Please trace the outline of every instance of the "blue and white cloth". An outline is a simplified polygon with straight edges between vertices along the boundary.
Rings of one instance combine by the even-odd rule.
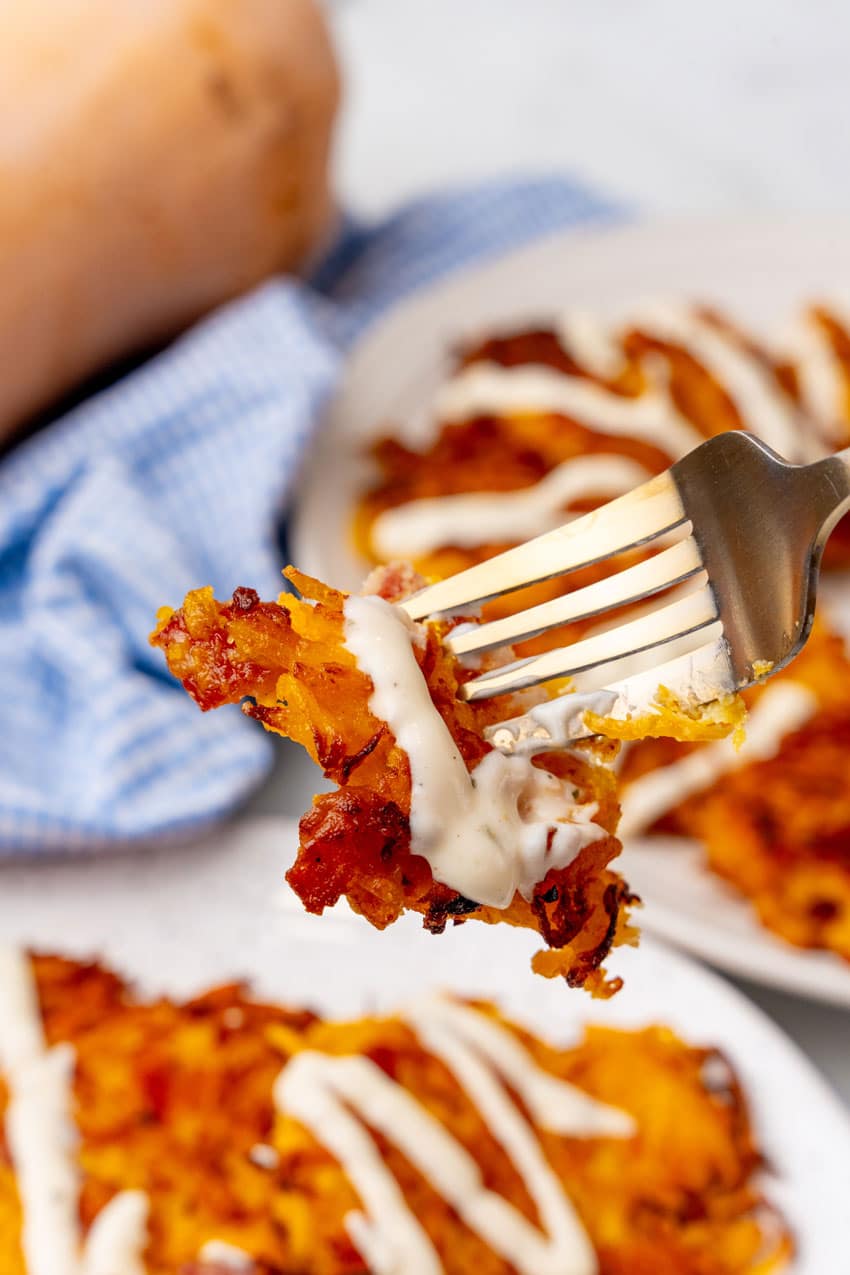
[[[215,313],[158,356],[26,441],[0,462],[0,854],[53,853],[176,835],[227,814],[265,776],[273,758],[270,740],[234,708],[203,716],[167,672],[163,658],[146,641],[159,604],[178,604],[188,589],[210,583],[220,597],[245,583],[272,597],[281,589],[278,525],[312,429],[334,386],[348,345],[393,302],[452,270],[572,224],[613,219],[618,209],[563,178],[487,185],[416,202],[377,226],[349,226],[309,282],[277,279]]]

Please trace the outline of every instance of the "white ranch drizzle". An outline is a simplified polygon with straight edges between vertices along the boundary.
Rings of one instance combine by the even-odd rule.
[[[513,1034],[474,1010],[436,998],[403,1014],[427,1050],[440,1058],[456,1078],[522,1176],[541,1219],[538,1229],[503,1198],[485,1188],[479,1165],[434,1116],[367,1057],[334,1057],[309,1051],[295,1056],[279,1075],[274,1091],[277,1108],[301,1121],[344,1167],[365,1209],[346,1218],[346,1226],[358,1250],[376,1275],[438,1275],[442,1268],[431,1241],[411,1210],[368,1131],[373,1128],[394,1143],[466,1224],[522,1275],[595,1275],[598,1266],[592,1246],[560,1181],[546,1160],[533,1129],[508,1094],[508,1084],[525,1103],[534,1119],[548,1129],[573,1136],[629,1137],[635,1124],[627,1114],[604,1105],[541,1069]]]
[[[744,428],[753,432],[788,459],[803,459],[807,452],[796,412],[768,371],[741,345],[718,327],[702,318],[687,306],[671,302],[660,302],[646,305],[630,315],[630,325],[665,342],[678,346],[688,352],[728,394],[738,411]]]
[[[625,369],[626,361],[616,327],[590,312],[575,309],[564,312],[558,316],[555,326],[556,334],[563,349],[586,371],[605,380],[613,380]]]
[[[146,1193],[136,1190],[125,1190],[114,1196],[95,1218],[86,1238],[81,1265],[81,1275],[145,1275],[145,1266],[142,1257],[146,1242],[149,1202]]]
[[[746,427],[786,457],[810,459],[816,452],[812,439],[807,439],[795,408],[767,368],[732,336],[684,303],[661,301],[642,305],[616,322],[607,323],[582,311],[568,312],[556,318],[555,329],[563,348],[596,375],[609,378],[622,368],[621,338],[626,329],[636,328],[687,351],[727,391]],[[544,365],[524,364],[508,367],[480,359],[460,371],[438,389],[433,406],[433,423],[465,420],[474,415],[531,412],[559,412],[598,432],[639,438],[678,458],[703,441],[701,433],[677,411],[665,386],[654,385],[638,398],[625,397],[581,378]]]
[[[272,1146],[265,1143],[257,1143],[249,1150],[248,1157],[251,1162],[257,1166],[270,1171],[276,1169],[280,1159],[278,1151]]]
[[[443,719],[434,706],[412,648],[418,634],[401,609],[377,597],[351,597],[345,603],[345,644],[374,685],[369,704],[375,716],[387,723],[409,760],[411,776],[411,849],[428,860],[435,880],[482,904],[504,909],[518,891],[527,899],[549,870],[569,865],[584,847],[607,835],[592,821],[598,809],[595,804],[580,805],[568,799],[566,787],[551,775],[531,764],[530,756],[506,756],[497,750],[488,753],[470,775]]]
[[[553,412],[565,415],[592,430],[612,436],[625,436],[642,440],[662,450],[673,459],[685,454],[705,440],[699,431],[677,412],[665,389],[653,388],[636,398],[622,396],[593,383],[543,365],[520,365],[510,368],[484,361],[471,364],[438,390],[435,402],[435,414],[440,421],[460,421],[478,415],[509,413]]]
[[[119,1193],[96,1219],[81,1254],[78,1213],[79,1178],[75,1162],[75,1133],[72,1116],[73,1049],[63,1043],[48,1049],[44,1037],[34,976],[27,956],[17,949],[0,946],[0,1066],[10,1093],[5,1117],[7,1138],[15,1170],[22,1211],[22,1248],[29,1275],[142,1275],[140,1255],[145,1243],[146,1199],[137,1192]]]
[[[208,1263],[245,1275],[253,1270],[255,1265],[254,1259],[250,1254],[238,1247],[222,1240],[213,1239],[204,1243],[198,1253],[199,1260]]]
[[[613,454],[580,456],[558,465],[536,484],[518,490],[498,492],[474,492],[415,500],[385,511],[373,522],[371,538],[374,551],[383,559],[417,559],[443,546],[473,547],[494,542],[521,542],[553,529],[569,520],[568,506],[583,497],[609,498],[625,493],[652,476],[645,467],[628,458]]]
[[[777,681],[766,688],[748,716],[746,741],[737,753],[730,739],[703,746],[670,765],[647,773],[626,788],[622,798],[622,814],[618,830],[622,838],[640,835],[659,819],[691,796],[710,787],[726,774],[751,762],[770,759],[776,755],[784,737],[803,726],[817,712],[818,702],[813,692],[801,684],[793,681]]]
[[[786,336],[781,352],[793,365],[797,374],[799,388],[803,406],[815,421],[826,439],[836,445],[845,442],[848,428],[845,420],[846,404],[846,388],[842,366],[836,355],[828,334],[812,313],[803,313],[795,322]]]

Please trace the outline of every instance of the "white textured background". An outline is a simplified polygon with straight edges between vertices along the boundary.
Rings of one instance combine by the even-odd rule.
[[[380,211],[396,199],[443,183],[520,169],[565,168],[649,209],[671,212],[739,210],[817,210],[849,208],[848,123],[850,119],[850,6],[843,0],[474,0],[336,0],[330,6],[347,77],[346,117],[341,132],[338,164],[342,194],[365,210]]]

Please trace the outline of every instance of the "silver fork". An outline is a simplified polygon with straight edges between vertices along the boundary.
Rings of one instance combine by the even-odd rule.
[[[518,692],[558,678],[571,678],[568,692],[488,729],[488,739],[505,752],[563,744],[592,734],[582,718],[586,707],[619,719],[652,709],[661,685],[686,704],[705,704],[780,670],[800,651],[811,631],[822,550],[831,531],[850,506],[850,449],[808,465],[790,465],[755,436],[733,431],[708,440],[664,472],[625,495],[550,532],[422,590],[401,604],[412,619],[472,612],[483,603],[533,583],[549,580],[635,549],[654,549],[654,555],[583,588],[488,623],[457,627],[447,638],[448,647],[466,660],[570,622],[603,616],[612,609],[655,599],[649,611],[557,649],[485,671],[465,684],[461,695],[470,700]]]

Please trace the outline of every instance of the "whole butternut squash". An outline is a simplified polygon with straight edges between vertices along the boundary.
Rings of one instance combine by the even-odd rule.
[[[276,271],[295,268],[315,249],[329,223],[327,162],[338,93],[338,73],[325,24],[314,0],[6,0],[0,7],[0,438],[105,364],[168,339],[207,310]]]

